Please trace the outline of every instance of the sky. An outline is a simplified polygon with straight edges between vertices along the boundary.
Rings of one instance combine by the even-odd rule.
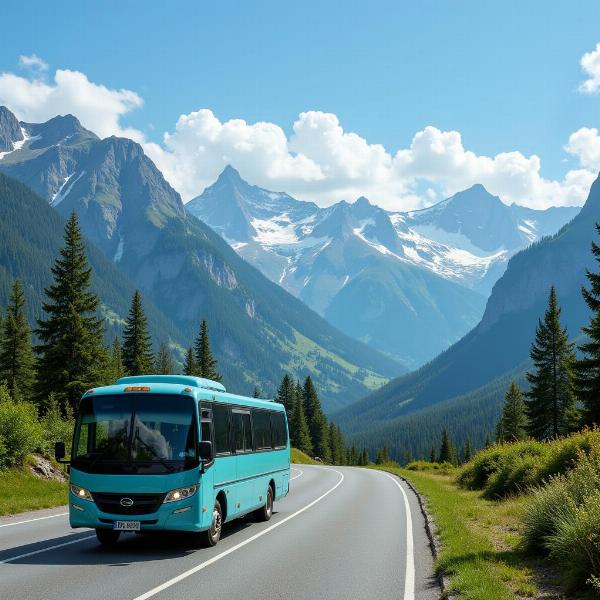
[[[389,210],[405,210],[428,205],[478,182],[505,201],[540,208],[556,205],[581,205],[600,168],[600,3],[580,1],[576,3],[463,1],[379,2],[331,1],[177,2],[106,0],[100,3],[86,0],[60,2],[3,0],[0,41],[0,101],[24,121],[43,121],[56,114],[72,113],[99,136],[125,135],[138,141],[186,201],[199,194],[229,162],[250,182],[325,205],[363,195]]]

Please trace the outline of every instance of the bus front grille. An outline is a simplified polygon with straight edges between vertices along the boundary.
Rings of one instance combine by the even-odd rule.
[[[150,514],[156,512],[161,505],[165,497],[164,493],[157,494],[123,493],[103,493],[93,492],[92,496],[97,506],[102,512],[121,515],[137,515]]]

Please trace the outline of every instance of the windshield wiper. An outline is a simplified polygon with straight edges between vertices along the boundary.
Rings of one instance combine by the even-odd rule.
[[[139,434],[139,427],[137,427],[135,435],[135,440],[140,442],[143,446],[151,452],[154,459],[158,460],[169,472],[174,472],[175,468],[160,457],[156,455],[154,449],[141,438]]]

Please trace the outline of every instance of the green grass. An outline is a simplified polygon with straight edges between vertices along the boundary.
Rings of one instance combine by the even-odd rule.
[[[409,480],[426,499],[428,509],[436,524],[441,545],[441,552],[436,563],[436,570],[449,576],[451,589],[459,593],[460,597],[470,600],[510,600],[516,598],[538,597],[538,590],[535,583],[535,573],[532,562],[519,547],[519,528],[526,498],[511,498],[501,502],[484,499],[480,492],[461,489],[454,482],[454,474],[445,474],[433,471],[411,471],[385,465],[385,470],[397,473]]]
[[[291,464],[321,464],[316,461],[306,454],[295,448],[291,448]]]
[[[29,473],[26,466],[24,469],[11,469],[0,472],[0,516],[16,514],[17,513],[64,505],[67,503],[67,484],[62,482],[42,480]]]

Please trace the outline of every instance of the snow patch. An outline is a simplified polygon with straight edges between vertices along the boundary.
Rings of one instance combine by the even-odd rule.
[[[83,170],[72,182],[71,180],[74,174],[72,174],[67,177],[58,191],[52,198],[51,205],[54,207],[64,200],[66,196],[70,193],[73,187],[77,182],[85,173]],[[65,189],[67,183],[70,185]]]
[[[113,262],[117,263],[121,261],[123,255],[124,245],[124,236],[119,233],[119,242],[113,260]]]

